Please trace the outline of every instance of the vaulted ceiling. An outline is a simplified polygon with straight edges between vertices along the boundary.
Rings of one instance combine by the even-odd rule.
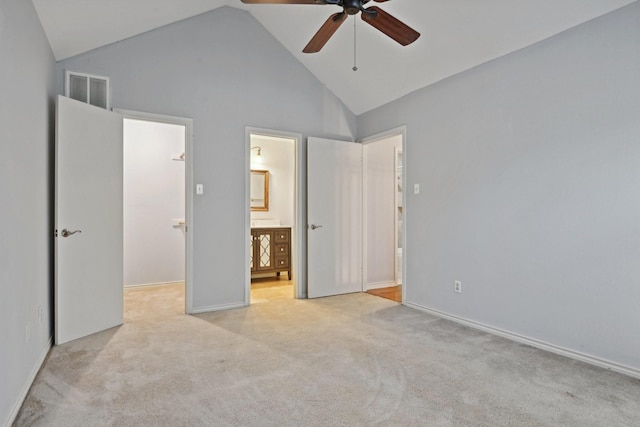
[[[423,34],[416,42],[406,47],[401,46],[361,20],[350,17],[318,54],[303,54],[302,49],[330,15],[341,10],[335,5],[247,5],[238,0],[33,0],[57,61],[184,19],[224,6],[231,6],[249,11],[258,21],[356,114],[361,114],[435,82],[545,39],[565,30],[639,0],[391,0],[377,5]],[[356,55],[358,71],[354,71],[354,30],[357,36]]]

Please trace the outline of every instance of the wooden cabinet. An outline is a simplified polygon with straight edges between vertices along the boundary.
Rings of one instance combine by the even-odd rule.
[[[280,276],[280,272],[286,271],[290,281],[292,277],[291,270],[291,228],[286,228],[278,227],[276,228],[251,228],[251,235],[250,253],[251,267],[251,273],[276,273]]]

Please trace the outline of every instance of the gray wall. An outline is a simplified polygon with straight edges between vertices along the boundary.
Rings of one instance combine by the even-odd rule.
[[[248,12],[226,7],[60,62],[58,66],[58,86],[62,92],[64,69],[110,76],[112,86],[112,107],[194,118],[194,182],[204,184],[206,194],[195,197],[194,218],[194,309],[202,309],[244,302],[244,272],[246,262],[244,209],[245,203],[245,127],[249,126],[300,133],[318,137],[350,139],[355,136],[355,116],[350,112],[262,26]]]
[[[640,3],[636,3],[547,40],[428,87],[357,118],[359,138],[404,124],[409,128],[406,147],[408,187],[420,182],[421,195],[407,195],[407,301],[640,370],[640,341],[638,337],[640,289],[640,35]],[[463,294],[453,293],[453,281],[462,280]]]
[[[54,94],[54,59],[31,2],[22,0],[1,0],[0,5],[0,200],[0,358],[0,424],[4,425],[26,387],[48,345],[52,333],[51,310],[52,294],[50,257],[52,252],[51,188],[53,140]],[[31,339],[26,343],[26,323],[31,326]],[[43,307],[42,324],[38,319],[38,306]]]

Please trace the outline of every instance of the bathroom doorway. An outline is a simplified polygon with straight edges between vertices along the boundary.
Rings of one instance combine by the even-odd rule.
[[[125,321],[152,316],[183,314],[187,311],[187,290],[188,206],[188,143],[190,136],[190,120],[185,119],[128,112],[121,112],[123,116],[124,206],[123,219],[124,227],[124,307]]]
[[[247,129],[248,166],[247,175],[248,228],[247,305],[279,299],[292,299],[300,296],[299,286],[300,282],[298,249],[299,233],[298,226],[298,164],[297,160],[300,135],[283,132]]]

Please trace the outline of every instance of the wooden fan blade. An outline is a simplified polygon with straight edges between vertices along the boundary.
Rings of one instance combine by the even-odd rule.
[[[313,4],[324,5],[329,4],[323,0],[240,0],[244,3],[249,4]]]
[[[344,21],[348,17],[346,13],[342,12],[331,15],[329,18],[318,31],[303,50],[303,53],[314,53],[319,52]]]
[[[366,11],[376,11],[375,17],[363,11],[361,14],[362,21],[363,20],[399,43],[404,46],[411,44],[420,37],[420,33],[414,30],[399,20],[376,6],[371,7],[366,9]]]

